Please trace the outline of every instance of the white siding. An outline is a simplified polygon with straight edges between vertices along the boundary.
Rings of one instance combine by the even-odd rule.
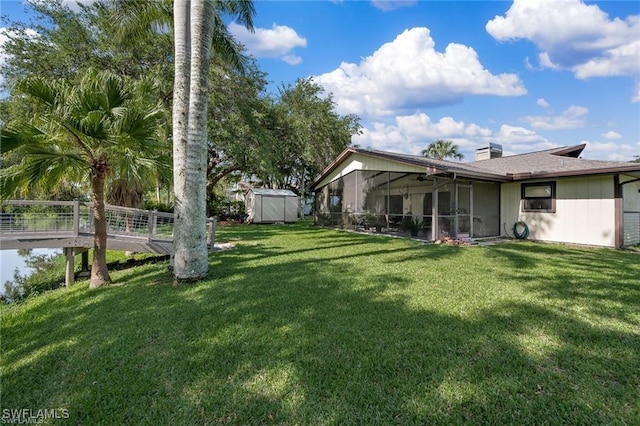
[[[284,222],[296,222],[298,218],[298,213],[299,203],[297,197],[285,197],[285,203]]]
[[[529,239],[548,241],[615,247],[615,217],[613,176],[591,176],[589,177],[565,178],[555,179],[556,185],[556,213],[522,212],[521,193],[521,182],[503,184],[501,191],[502,204],[501,209],[501,217],[504,224],[511,235],[511,229],[514,223],[521,220],[528,224],[530,232]],[[541,180],[548,181],[553,179]]]

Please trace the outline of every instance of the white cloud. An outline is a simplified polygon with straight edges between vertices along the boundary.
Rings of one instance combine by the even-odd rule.
[[[637,153],[636,149],[633,145],[611,142],[587,141],[583,141],[580,143],[585,143],[586,147],[584,151],[586,157],[594,158],[613,161],[631,161]]]
[[[543,98],[539,98],[536,103],[537,103],[537,105],[543,108],[547,108],[551,105]]]
[[[302,62],[302,58],[296,55],[286,55],[281,57],[282,60],[290,65],[296,65],[301,63]]]
[[[640,73],[640,40],[635,42],[611,49],[603,53],[601,57],[593,58],[586,62],[575,66],[573,70],[577,78],[584,79],[595,76],[615,76],[634,75]],[[637,35],[640,36],[640,27]]]
[[[622,138],[622,136],[620,133],[613,131],[609,131],[607,132],[602,134],[601,136],[606,139],[609,140],[614,140]]]
[[[253,34],[243,26],[232,22],[229,26],[229,30],[247,49],[252,54],[257,57],[279,58],[284,61],[292,65],[299,64],[303,60],[298,56],[291,54],[291,51],[297,47],[307,47],[307,40],[299,35],[293,28],[282,25],[273,24],[271,29],[261,28],[256,28]]]
[[[449,44],[443,52],[437,52],[428,28],[412,28],[404,31],[391,42],[385,44],[358,64],[343,62],[340,67],[328,73],[315,77],[315,81],[322,85],[327,92],[333,93],[339,112],[378,116],[391,115],[395,110],[447,104],[458,102],[466,95],[485,95],[514,96],[526,94],[526,89],[516,74],[505,74],[493,75],[482,66],[475,50],[467,46],[454,43]]]
[[[529,152],[535,150],[553,148],[551,147],[557,146],[532,130],[518,126],[513,126],[506,124],[502,124],[499,130],[494,137],[496,141],[511,148],[512,151],[520,153],[521,152]]]
[[[640,102],[640,80],[636,81],[633,93],[631,100],[632,103],[636,103]]]
[[[533,128],[547,130],[559,130],[572,129],[582,127],[586,124],[586,117],[589,111],[589,108],[572,105],[559,116],[527,116],[522,119],[529,123]]]
[[[637,38],[640,33],[640,15],[631,15],[624,19],[616,18],[612,19],[596,5],[587,5],[581,0],[515,0],[504,16],[497,16],[486,24],[486,29],[496,40],[503,41],[518,39],[529,39],[540,49],[539,60],[542,67],[571,70],[577,78],[584,79],[591,77],[618,75],[636,75],[640,73],[640,43]]]
[[[62,0],[62,4],[68,7],[73,11],[75,12],[79,12],[80,10],[79,4],[83,4],[88,6],[96,2],[96,0]]]
[[[364,128],[362,134],[352,137],[352,143],[375,149],[417,155],[430,143],[438,139],[450,140],[459,146],[460,151],[465,155],[465,161],[473,161],[476,149],[487,145],[491,142],[497,142],[503,146],[504,155],[510,155],[559,147],[557,143],[550,141],[533,130],[522,127],[502,124],[496,132],[473,123],[467,124],[450,117],[444,117],[435,122],[429,117],[422,113],[396,117],[394,124],[378,122]]]
[[[452,117],[443,117],[434,122],[429,116],[423,113],[417,113],[412,115],[398,116],[392,124],[376,122],[369,126],[364,128],[362,134],[352,137],[352,143],[376,149],[418,155],[430,143],[439,139],[450,140],[459,146],[460,150],[465,156],[466,161],[473,161],[476,149],[486,145],[491,142],[496,142],[502,144],[505,155],[553,148],[559,146],[529,129],[503,124],[496,133],[475,123],[467,123],[457,120]]]
[[[372,0],[371,3],[374,7],[385,12],[391,11],[406,7],[411,7],[417,4],[417,0]]]

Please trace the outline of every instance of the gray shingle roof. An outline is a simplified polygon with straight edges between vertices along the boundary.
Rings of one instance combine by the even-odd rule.
[[[573,157],[581,153],[585,145],[578,145],[571,147],[566,147],[485,160],[476,161],[471,164],[488,172],[503,175],[510,176],[515,180],[539,176],[562,176],[609,173],[617,171],[640,171],[640,164],[611,161],[589,160]]]
[[[571,176],[627,172],[640,178],[640,163],[630,163],[610,161],[588,160],[578,158],[585,146],[584,144],[497,158],[466,163],[432,159],[420,156],[350,147],[344,151],[312,183],[312,188],[333,170],[351,153],[358,153],[416,166],[424,166],[432,174],[437,175],[441,174],[446,175],[457,174],[458,176],[506,182],[510,181],[548,177]]]

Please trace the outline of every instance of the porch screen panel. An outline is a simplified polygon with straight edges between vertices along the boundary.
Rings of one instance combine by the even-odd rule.
[[[431,235],[432,226],[433,200],[433,196],[432,192],[425,192],[423,195],[423,220],[425,231],[427,235]],[[430,191],[433,188],[429,187]]]
[[[438,222],[439,238],[448,237],[456,237],[455,220],[455,199],[454,195],[455,187],[453,183],[450,183],[438,190]]]
[[[456,210],[458,222],[457,235],[459,237],[463,237],[467,238],[471,236],[471,187],[466,183],[465,185],[459,185],[457,189],[457,206]]]
[[[315,198],[314,202],[315,216],[316,223],[322,226],[329,226],[329,208],[328,201],[329,189],[328,185],[323,187],[315,192]]]
[[[342,177],[343,184],[343,188],[342,193],[343,194],[342,211],[351,213],[357,211],[356,198],[356,172],[352,172]]]
[[[500,235],[500,184],[477,182],[473,182],[473,237],[487,237]]]
[[[358,177],[358,184],[361,188],[359,203],[361,207],[361,211],[379,214],[386,212],[386,208],[385,197],[388,193],[388,172],[380,171],[360,171]]]
[[[329,184],[329,202],[330,220],[331,226],[342,226],[342,221],[343,199],[344,182],[342,178],[339,178]]]

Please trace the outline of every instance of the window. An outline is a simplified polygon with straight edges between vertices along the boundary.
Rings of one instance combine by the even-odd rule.
[[[526,212],[546,212],[555,213],[556,189],[555,182],[542,182],[540,183],[530,183],[522,184],[521,190],[523,203],[522,211]]]
[[[402,195],[392,195],[387,198],[389,208],[388,213],[394,215],[402,215],[403,213],[403,199]]]

